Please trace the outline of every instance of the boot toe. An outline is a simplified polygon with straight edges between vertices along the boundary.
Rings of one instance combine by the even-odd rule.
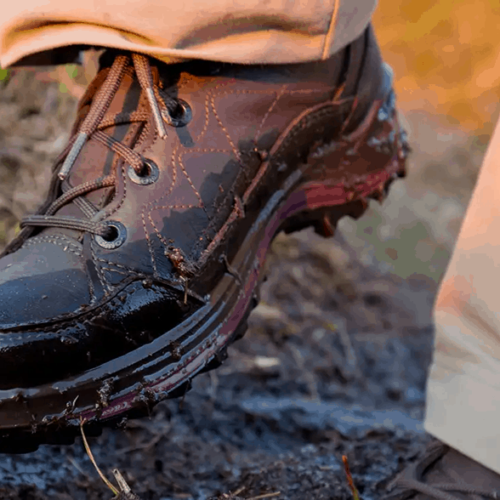
[[[64,246],[48,242],[41,242],[36,245],[27,245],[16,252],[0,259],[0,331],[6,331],[28,325],[35,325],[74,313],[91,300],[88,280],[78,246],[68,241]]]
[[[166,333],[196,310],[200,304],[191,297],[184,304],[181,291],[146,280],[128,278],[102,298],[93,301],[90,292],[91,284],[84,269],[85,261],[75,245],[71,253],[68,246],[62,247],[52,243],[44,242],[21,249],[0,259],[0,389],[29,388],[75,376],[119,356],[124,355]]]

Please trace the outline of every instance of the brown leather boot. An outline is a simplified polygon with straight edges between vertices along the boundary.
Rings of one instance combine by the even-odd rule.
[[[368,197],[382,198],[389,183],[403,172],[407,148],[396,118],[391,72],[382,62],[371,27],[358,40],[328,60],[305,64],[270,66],[247,66],[198,61],[167,65],[140,55],[107,51],[101,61],[101,69],[81,101],[71,140],[56,164],[48,198],[35,215],[24,217],[22,231],[0,260],[0,449],[32,449],[42,442],[71,440],[82,418],[87,424],[116,421],[125,415],[145,413],[158,400],[184,393],[195,374],[219,365],[229,344],[245,332],[247,316],[255,305],[263,261],[273,237],[281,230],[289,232],[311,225],[324,236],[332,236],[337,219],[345,215],[359,216],[366,209]]]
[[[472,500],[500,499],[500,475],[485,467],[437,440],[432,440],[419,458],[402,472],[390,486],[388,496],[384,499],[389,500]]]

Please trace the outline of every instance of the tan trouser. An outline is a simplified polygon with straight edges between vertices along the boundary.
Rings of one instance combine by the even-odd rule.
[[[473,196],[468,208],[453,255],[440,289],[435,307],[436,336],[435,340],[434,361],[428,381],[427,412],[425,426],[426,430],[496,472],[500,474],[500,121],[490,143]]]
[[[0,2],[0,64],[5,67],[42,52],[71,45],[88,45],[112,47],[145,53],[167,61],[185,58],[195,58],[244,63],[272,63],[299,62],[326,58],[356,38],[369,22],[376,0],[190,0],[176,1],[144,0],[140,1],[90,0],[75,3],[67,0],[17,0]],[[426,427],[428,431],[472,458],[500,473],[500,385],[500,127],[497,127],[453,256],[439,294],[435,310],[437,333],[434,360],[428,384]]]
[[[124,0],[0,0],[0,65],[5,67],[35,53],[69,45],[92,45],[117,48],[144,53],[167,61],[180,58],[212,60],[245,63],[278,63],[310,61],[328,57],[358,37],[369,21],[377,0]]]

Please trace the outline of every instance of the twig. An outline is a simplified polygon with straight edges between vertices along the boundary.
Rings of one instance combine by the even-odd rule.
[[[353,496],[353,500],[360,500],[358,492],[354,484],[354,482],[349,468],[348,459],[346,455],[343,455],[342,458],[344,465],[345,471],[347,478],[348,484],[351,490]]]
[[[131,489],[126,481],[123,476],[118,469],[113,469],[113,471],[112,471],[119,486],[121,491],[127,495],[129,495],[132,493]]]
[[[83,427],[85,420],[81,420],[80,424],[80,428],[82,437],[84,444],[85,449],[90,460],[94,466],[99,475],[104,482],[113,493],[116,496],[118,496],[119,492],[105,476],[100,469],[97,464],[95,460],[87,440],[84,432]]]
[[[246,500],[259,500],[276,497],[280,495],[281,493],[280,491],[276,491],[278,492],[268,493],[264,494],[249,498]]]
[[[236,497],[246,489],[246,487],[244,486],[240,487],[239,489],[232,493],[230,494],[234,497]],[[214,372],[209,372],[212,373]]]
[[[120,494],[117,500],[141,500],[131,489],[122,475],[118,469],[113,469],[113,473],[118,484],[120,488]]]

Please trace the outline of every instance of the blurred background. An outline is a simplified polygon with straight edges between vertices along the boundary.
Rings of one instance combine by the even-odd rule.
[[[382,209],[374,207],[369,217],[348,228],[349,234],[357,233],[352,240],[357,246],[370,247],[370,258],[383,262],[388,269],[403,277],[420,272],[437,281],[442,276],[456,237],[486,148],[499,114],[500,76],[500,43],[497,34],[500,27],[500,5],[496,1],[452,0],[429,1],[401,0],[381,0],[373,21],[385,59],[393,67],[396,77],[395,85],[401,112],[405,118],[413,151],[409,164],[409,177],[397,186]]]

